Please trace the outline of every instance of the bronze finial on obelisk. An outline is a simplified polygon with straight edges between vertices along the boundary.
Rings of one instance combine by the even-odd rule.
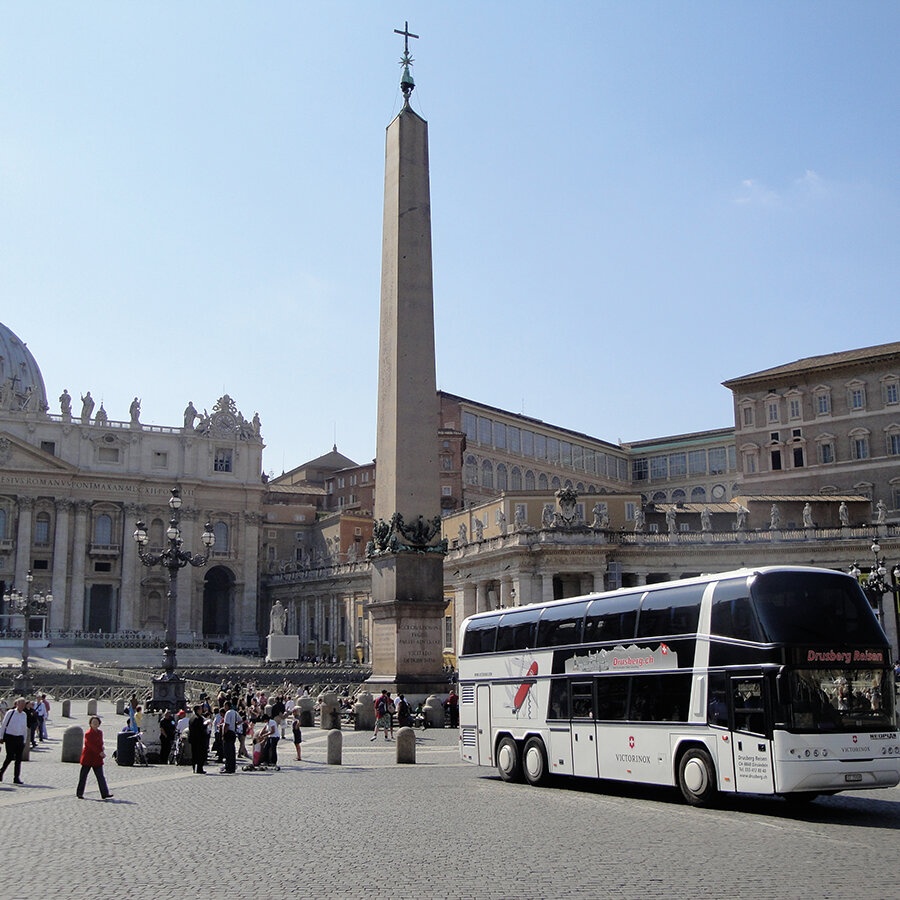
[[[373,674],[370,683],[415,695],[439,689],[442,680],[443,620],[443,558],[446,547],[440,536],[440,477],[437,452],[438,405],[436,392],[431,230],[427,124],[408,104],[413,86],[408,48],[409,24],[400,32],[405,38],[401,84],[404,106],[387,128],[386,149],[378,390],[377,463],[373,539],[366,551],[372,564]]]

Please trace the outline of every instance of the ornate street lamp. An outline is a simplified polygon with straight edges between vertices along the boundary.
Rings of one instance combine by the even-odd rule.
[[[174,710],[182,707],[185,701],[184,680],[176,674],[177,618],[177,577],[179,570],[189,564],[194,567],[205,566],[216,539],[210,524],[206,523],[201,539],[206,549],[205,555],[194,555],[182,549],[183,540],[179,526],[179,512],[183,502],[178,488],[172,488],[168,504],[172,512],[166,535],[169,545],[158,553],[145,552],[148,536],[145,523],[138,521],[133,536],[138,546],[138,553],[142,563],[148,567],[159,565],[169,570],[169,586],[167,594],[168,608],[163,664],[164,672],[152,679],[153,689],[151,708],[157,710]]]
[[[12,589],[2,597],[9,607],[24,616],[24,621],[22,651],[22,660],[19,674],[14,679],[16,690],[19,696],[27,697],[32,693],[33,687],[28,665],[30,629],[30,620],[32,616],[45,614],[54,597],[49,591],[45,593],[31,590],[34,579],[30,569],[26,576],[26,590],[24,594],[20,591]]]
[[[884,626],[883,611],[883,595],[897,590],[900,579],[900,565],[894,567],[892,573],[893,583],[888,583],[886,580],[887,572],[885,556],[878,557],[881,551],[877,538],[873,538],[871,549],[873,556],[873,564],[868,575],[860,583],[880,623]],[[859,581],[863,573],[855,560],[849,570],[849,574]]]

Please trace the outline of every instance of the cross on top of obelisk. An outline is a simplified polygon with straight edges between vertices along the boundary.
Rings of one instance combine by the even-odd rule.
[[[404,67],[401,78],[401,90],[404,96],[404,104],[409,105],[409,96],[414,88],[415,84],[409,68],[414,62],[413,58],[409,56],[408,41],[410,37],[417,39],[420,37],[410,32],[408,28],[408,22],[406,20],[404,30],[394,29],[394,33],[396,33],[404,36],[404,51],[399,64]]]

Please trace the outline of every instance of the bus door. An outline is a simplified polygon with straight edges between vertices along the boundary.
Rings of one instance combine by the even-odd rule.
[[[572,715],[571,730],[573,774],[577,776],[599,777],[596,729],[594,715],[593,680],[581,682],[571,682],[571,705]]]
[[[769,726],[770,710],[766,681],[760,676],[731,675],[730,684],[730,700],[733,725],[732,742],[734,763],[735,789],[739,791],[761,793],[773,793],[774,787],[772,756],[772,745]]]
[[[490,697],[490,684],[478,684],[476,692],[476,715],[477,729],[478,765],[494,766],[492,751],[491,704]]]

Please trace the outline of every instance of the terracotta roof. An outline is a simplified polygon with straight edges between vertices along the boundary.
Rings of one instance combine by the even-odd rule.
[[[861,495],[815,494],[809,495],[748,495],[735,498],[735,502],[806,502],[871,502],[868,497]]]
[[[724,381],[722,384],[727,387],[747,381],[760,380],[798,373],[834,368],[861,362],[868,362],[878,359],[900,356],[900,341],[868,347],[800,359],[793,362]]]

